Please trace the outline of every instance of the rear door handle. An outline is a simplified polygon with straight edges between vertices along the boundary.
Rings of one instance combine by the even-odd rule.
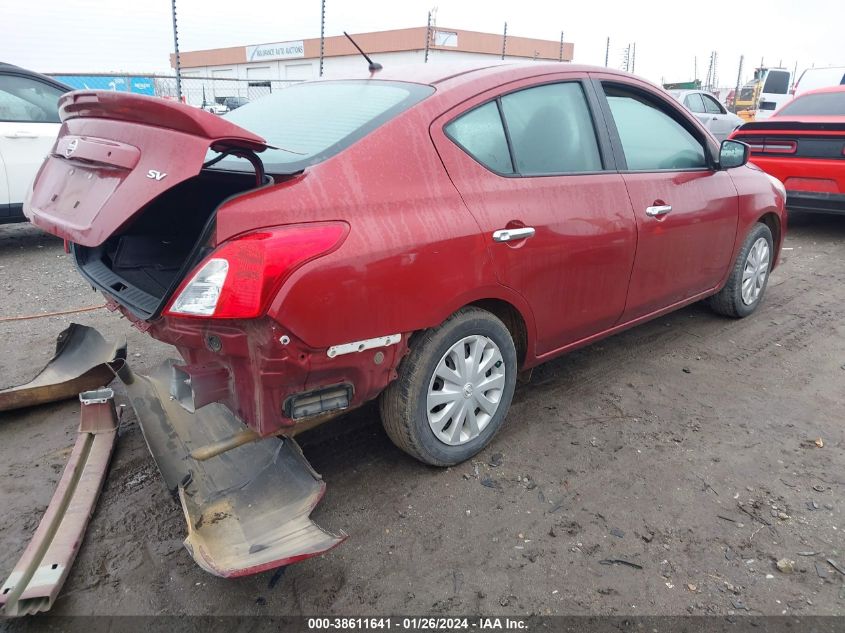
[[[14,133],[6,135],[7,138],[37,138],[39,135],[23,131],[18,131]]]
[[[672,211],[672,205],[660,205],[658,206],[651,206],[646,208],[646,215],[650,217],[657,217],[665,215]]]
[[[493,232],[493,242],[505,242],[529,238],[535,236],[535,229],[532,227],[522,227],[518,228],[497,230]]]

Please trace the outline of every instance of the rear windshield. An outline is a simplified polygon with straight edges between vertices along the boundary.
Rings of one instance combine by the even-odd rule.
[[[266,150],[259,155],[269,173],[294,173],[319,162],[344,149],[398,114],[420,101],[433,92],[433,87],[417,84],[370,80],[310,82],[290,86],[244,105],[224,115],[226,119],[264,138],[274,149]],[[248,162],[233,158],[224,158],[215,167],[238,170],[252,169]],[[218,155],[210,150],[209,160]]]
[[[778,114],[778,116],[845,116],[845,91],[841,92],[836,92],[812,94],[798,97],[784,107]]]

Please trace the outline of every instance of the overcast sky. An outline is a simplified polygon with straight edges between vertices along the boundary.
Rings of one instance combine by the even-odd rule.
[[[704,0],[684,3],[649,0],[597,0],[577,2],[570,0],[357,0],[327,0],[326,35],[331,35],[425,25],[428,10],[436,6],[438,26],[500,33],[506,20],[510,35],[559,40],[561,29],[567,41],[575,43],[575,62],[604,65],[606,37],[611,37],[609,66],[620,67],[623,49],[630,41],[637,44],[636,73],[657,82],[692,80],[694,59],[698,57],[698,76],[704,79],[711,50],[718,51],[717,75],[722,86],[735,84],[740,54],[745,54],[745,79],[762,58],[768,66],[781,63],[792,70],[797,61],[799,72],[809,66],[845,65],[845,44],[841,32],[845,19],[845,0],[759,0],[755,2]],[[123,0],[0,0],[0,60],[45,72],[168,72],[168,55],[173,47],[169,0],[130,2]],[[320,0],[177,0],[181,50],[191,50],[319,37]]]

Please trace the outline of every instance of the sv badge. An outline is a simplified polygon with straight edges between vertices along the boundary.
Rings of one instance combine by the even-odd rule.
[[[163,180],[167,175],[166,173],[155,170],[149,170],[146,177],[150,179],[155,179],[153,180],[159,181]]]

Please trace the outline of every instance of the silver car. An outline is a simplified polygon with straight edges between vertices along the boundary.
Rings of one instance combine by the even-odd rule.
[[[725,140],[736,128],[742,125],[745,121],[736,115],[728,112],[722,104],[712,95],[706,91],[694,90],[672,90],[668,93],[690,110],[713,135],[719,141]]]

